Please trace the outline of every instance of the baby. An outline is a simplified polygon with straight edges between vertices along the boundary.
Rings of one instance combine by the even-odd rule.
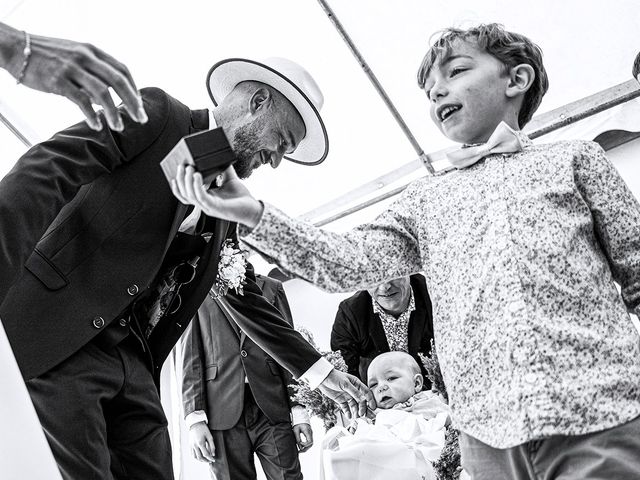
[[[424,381],[417,363],[411,355],[398,351],[384,353],[374,358],[368,369],[368,384],[375,397],[377,405],[374,424],[358,418],[355,430],[335,427],[328,431],[323,443],[323,470],[321,478],[327,480],[348,480],[364,478],[370,480],[393,478],[397,480],[436,479],[431,463],[439,457],[445,442],[445,427],[449,420],[449,407],[440,396],[430,391],[422,391]]]
[[[424,381],[417,363],[411,355],[403,352],[396,351],[394,352],[387,352],[375,357],[369,366],[367,374],[368,385],[374,395],[378,409],[388,409],[400,406],[422,393],[431,393],[422,391]]]

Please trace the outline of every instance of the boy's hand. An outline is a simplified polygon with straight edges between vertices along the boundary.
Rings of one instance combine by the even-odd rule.
[[[254,198],[238,177],[232,166],[228,167],[222,175],[214,181],[216,188],[210,188],[202,183],[202,175],[189,165],[178,165],[176,177],[171,183],[172,192],[180,202],[198,207],[209,216],[244,224],[252,229],[256,226],[262,215],[263,207],[261,203]]]
[[[310,424],[306,423],[302,423],[293,426],[293,431],[300,454],[306,451],[313,445],[313,433]]]
[[[197,460],[210,463],[215,462],[215,447],[212,435],[206,423],[207,422],[198,422],[190,427],[189,432],[189,443],[193,455]]]
[[[376,409],[376,403],[373,394],[368,387],[367,387],[355,377],[346,373],[333,369],[325,379],[318,387],[323,394],[337,403],[339,407],[347,419],[364,416],[367,408]]]

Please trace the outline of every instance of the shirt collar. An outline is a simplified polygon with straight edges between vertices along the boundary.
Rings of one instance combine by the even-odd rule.
[[[414,289],[410,288],[410,299],[406,309],[398,315],[398,318],[403,315],[412,313],[415,309],[415,302],[414,297],[413,290]],[[372,296],[371,299],[374,313],[376,313],[382,317],[391,317],[392,315],[384,310]]]
[[[217,128],[217,123],[213,114],[213,110],[209,109],[208,111],[209,121],[209,130],[211,130]]]
[[[515,133],[518,137],[523,148],[523,149],[532,145],[533,143],[531,139],[521,130],[514,130]],[[483,143],[478,143],[468,144],[464,143],[466,144],[462,144],[460,148],[466,148],[473,147],[485,144]]]

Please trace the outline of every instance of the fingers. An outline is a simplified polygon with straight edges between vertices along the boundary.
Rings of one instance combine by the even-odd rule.
[[[101,130],[103,126],[99,115],[93,109],[89,96],[83,91],[78,89],[75,85],[71,85],[67,87],[68,92],[67,97],[79,107],[86,118],[86,122],[91,129],[97,131]]]
[[[202,454],[206,461],[211,462],[215,462],[215,445],[211,434],[208,430],[205,434],[205,438],[203,446],[203,450]]]
[[[190,200],[187,198],[186,191],[187,191],[185,183],[187,182],[186,177],[185,165],[182,164],[178,165],[175,178],[171,180],[170,185],[173,193],[180,202],[187,205],[191,204]]]
[[[373,410],[376,408],[376,404],[374,396],[370,389],[363,384],[360,380],[353,376],[347,374],[347,386],[344,387],[345,392],[352,396],[357,403],[357,411],[356,416],[361,417],[366,415],[367,411],[367,407]]]
[[[347,420],[351,420],[352,416],[350,408],[347,400],[341,401],[333,400],[336,402],[342,413]]]
[[[312,430],[309,424],[298,424],[293,427],[294,437],[295,435],[297,445],[300,453],[307,451],[313,444],[313,435]]]
[[[77,71],[72,80],[76,82],[81,90],[90,98],[92,103],[102,106],[108,124],[111,129],[115,131],[122,131],[124,126],[121,115],[114,102],[109,91],[108,84],[104,83],[101,79],[84,70]]]
[[[126,66],[110,55],[103,51],[95,47],[91,46],[96,57],[101,60],[95,67],[94,73],[105,83],[111,87],[122,100],[125,108],[133,120],[144,123],[148,120],[142,101],[132,76]]]
[[[358,418],[359,416],[359,406],[357,401],[353,398],[349,398],[347,401],[350,414],[350,418]]]

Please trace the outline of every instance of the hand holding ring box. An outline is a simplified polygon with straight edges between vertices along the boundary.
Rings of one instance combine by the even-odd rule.
[[[221,126],[214,129],[197,133],[183,137],[164,158],[160,164],[165,176],[169,182],[175,178],[178,165],[192,165],[203,177],[203,183],[208,184],[237,160],[224,132]]]

